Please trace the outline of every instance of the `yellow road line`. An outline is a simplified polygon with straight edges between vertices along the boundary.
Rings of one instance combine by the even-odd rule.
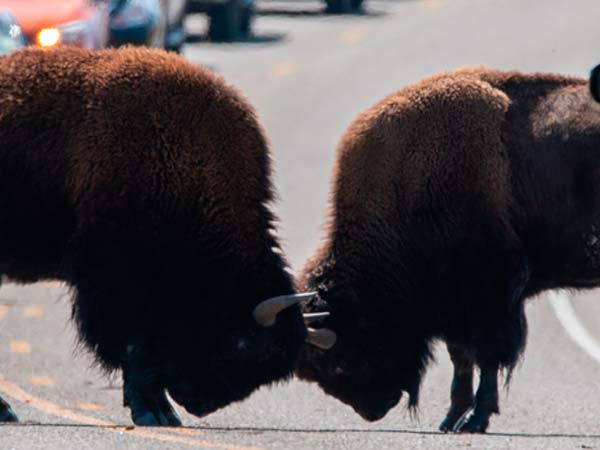
[[[15,353],[27,354],[31,353],[31,345],[27,341],[15,340],[17,341],[11,341],[9,344],[10,352]]]
[[[40,317],[43,315],[44,311],[43,307],[38,305],[32,305],[34,306],[29,306],[24,308],[23,312],[23,316],[26,318],[35,318]]]
[[[217,443],[169,434],[165,434],[145,429],[137,428],[122,427],[107,421],[83,415],[28,393],[15,384],[5,379],[0,376],[0,392],[8,397],[27,404],[31,407],[47,414],[62,418],[71,421],[86,425],[101,427],[109,431],[117,432],[132,436],[146,438],[163,442],[167,442],[187,445],[192,447],[207,448],[212,448],[222,450],[264,450],[256,447],[248,447],[229,444]],[[194,434],[194,430],[171,428],[165,429],[171,432],[185,434]]]
[[[284,62],[278,63],[273,66],[271,70],[271,76],[274,78],[282,78],[290,75],[296,71],[297,66],[295,63],[287,61],[289,62]]]
[[[4,394],[18,401],[25,403],[34,408],[45,413],[78,423],[89,425],[104,427],[109,427],[114,425],[112,423],[98,419],[82,415],[70,410],[28,393],[23,390],[18,386],[10,382],[3,378],[0,378],[0,391]]]
[[[30,382],[35,385],[46,386],[52,386],[56,383],[55,382],[52,378],[45,376],[34,376],[30,377]]]
[[[161,427],[161,431],[167,431],[179,434],[193,436],[198,436],[203,435],[206,433],[204,432],[199,430],[187,428],[173,427]]]
[[[422,3],[426,9],[431,11],[441,9],[442,7],[446,6],[446,0],[426,0],[422,2]]]
[[[82,402],[77,405],[77,408],[82,410],[93,411],[97,411],[104,410],[107,408],[103,405],[98,403],[88,402]]]
[[[2,304],[0,304],[0,319],[4,317],[8,312],[10,309],[10,305]]]
[[[340,43],[348,45],[353,45],[364,40],[368,35],[368,27],[364,26],[355,26],[343,32],[340,37]]]

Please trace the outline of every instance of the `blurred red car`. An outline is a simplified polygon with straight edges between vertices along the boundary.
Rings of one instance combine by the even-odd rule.
[[[0,7],[8,10],[14,15],[30,45],[37,45],[46,48],[64,44],[93,49],[98,49],[106,46],[108,38],[108,4],[106,0],[0,0]]]

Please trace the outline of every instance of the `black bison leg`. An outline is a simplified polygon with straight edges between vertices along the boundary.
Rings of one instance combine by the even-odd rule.
[[[484,433],[489,425],[489,419],[491,415],[499,413],[498,394],[498,373],[499,369],[498,365],[491,364],[481,367],[480,381],[475,398],[473,408],[469,413],[464,415],[455,425],[453,431],[463,433]]]
[[[440,431],[446,432],[453,431],[456,425],[466,412],[472,407],[474,399],[473,390],[473,382],[474,362],[472,353],[457,344],[447,343],[448,351],[454,367],[454,371],[451,389],[451,404],[446,416],[439,426]]]
[[[506,273],[498,269],[499,275],[490,279],[490,292],[484,305],[485,311],[479,310],[478,325],[474,328],[475,360],[480,369],[480,380],[472,410],[461,418],[455,425],[453,432],[484,433],[488,427],[490,415],[499,413],[498,376],[500,368],[506,368],[510,372],[516,363],[525,345],[527,327],[522,296],[529,278],[529,271],[526,259],[513,254],[513,258],[506,258]]]
[[[124,406],[131,408],[131,416],[134,423],[139,426],[181,426],[181,421],[167,398],[164,386],[160,383],[159,378],[152,366],[147,364],[140,349],[128,352],[127,360],[123,365],[123,390]]]
[[[9,422],[18,422],[19,420],[17,416],[8,403],[0,396],[0,422],[8,423]]]

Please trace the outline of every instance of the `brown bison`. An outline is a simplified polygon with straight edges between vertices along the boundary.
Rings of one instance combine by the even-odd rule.
[[[125,405],[131,408],[133,422],[142,425],[180,425],[180,421],[167,399],[165,392],[192,413],[201,416],[249,395],[257,386],[288,378],[307,334],[297,303],[304,296],[294,296],[292,281],[274,235],[268,142],[254,112],[245,99],[216,75],[165,52],[130,48],[95,53],[73,48],[50,50],[28,49],[0,58],[0,274],[24,284],[43,279],[62,279],[74,288],[73,314],[81,340],[106,370],[123,369]],[[0,401],[1,421],[18,420],[8,404]],[[313,333],[311,343],[320,343]]]
[[[363,113],[352,124],[339,144],[326,240],[308,263],[297,283],[301,289],[318,290],[318,297],[306,304],[307,311],[330,311],[332,315],[321,322],[336,333],[339,341],[327,352],[307,347],[300,358],[298,373],[304,379],[318,382],[325,392],[350,405],[367,420],[379,420],[407,392],[412,406],[417,404],[421,379],[430,359],[433,339],[445,340],[454,366],[450,409],[440,428],[445,431],[485,432],[491,415],[498,412],[498,372],[505,368],[509,376],[524,349],[526,337],[525,299],[553,288],[588,288],[600,285],[600,107],[591,99],[586,80],[556,75],[503,72],[478,68],[440,74],[396,92]],[[476,394],[472,387],[475,366],[482,374]]]

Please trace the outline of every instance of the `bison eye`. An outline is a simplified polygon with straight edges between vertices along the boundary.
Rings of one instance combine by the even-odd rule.
[[[237,350],[242,351],[247,349],[248,348],[248,344],[247,340],[243,338],[239,338],[237,341],[236,346]]]
[[[335,366],[334,373],[337,375],[342,375],[346,374],[346,372],[342,367],[338,366],[336,368]]]

